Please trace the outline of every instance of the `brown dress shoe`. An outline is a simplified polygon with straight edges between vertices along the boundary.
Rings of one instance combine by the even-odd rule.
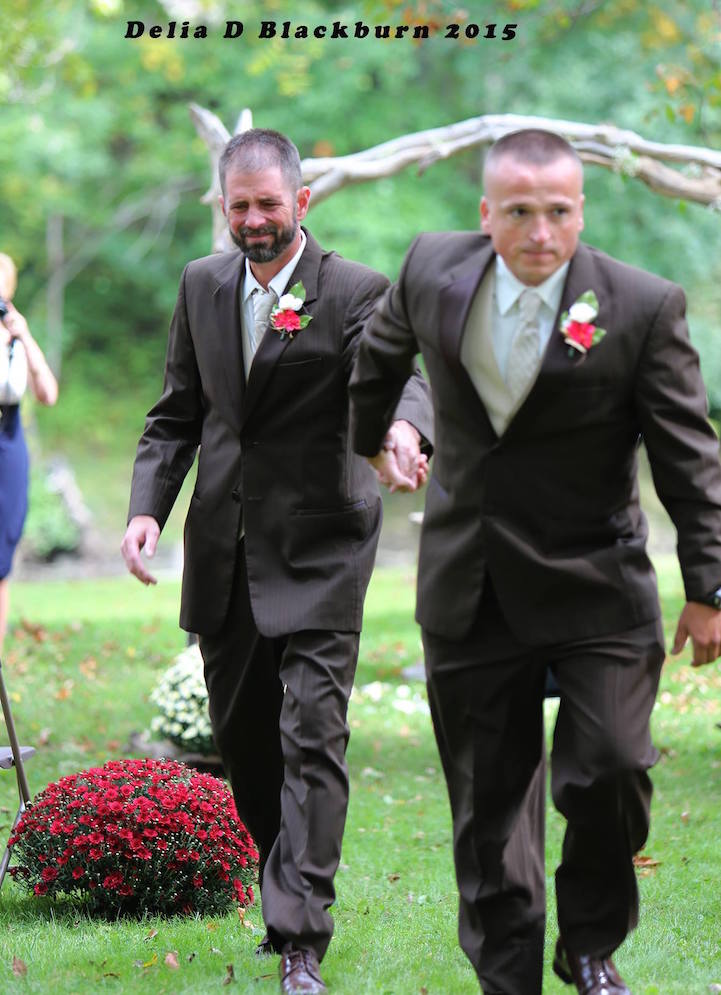
[[[553,971],[566,983],[575,985],[579,995],[631,995],[630,991],[618,973],[611,958],[602,958],[576,954],[565,949],[560,938],[557,942],[553,964]]]
[[[320,975],[318,959],[314,952],[310,950],[304,950],[288,947],[282,952],[280,966],[280,987],[284,995],[319,995],[327,990]]]

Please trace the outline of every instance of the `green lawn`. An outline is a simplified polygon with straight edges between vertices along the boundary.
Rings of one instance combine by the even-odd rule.
[[[412,621],[413,577],[407,570],[377,570],[369,593],[356,689],[351,704],[351,803],[335,904],[336,934],[324,964],[324,975],[334,993],[465,995],[479,990],[456,941],[456,902],[448,805],[421,684],[404,680],[402,670],[421,658],[419,635]],[[40,748],[26,767],[32,791],[61,775],[127,754],[130,733],[147,728],[152,714],[148,692],[185,639],[176,626],[178,583],[167,579],[151,590],[125,579],[14,585],[13,629],[7,643],[4,670],[21,739]],[[654,720],[655,739],[664,754],[654,774],[656,793],[651,836],[645,854],[659,863],[641,876],[642,921],[616,959],[635,995],[705,995],[721,978],[721,860],[718,855],[721,811],[721,666],[692,670],[687,651],[667,664]],[[259,907],[251,908],[243,924],[235,913],[213,920],[92,922],[75,909],[29,898],[8,878],[0,895],[0,991],[11,993],[203,993],[222,989],[232,967],[230,990],[264,993],[277,991],[277,960],[258,962],[252,952],[262,930]],[[544,993],[569,992],[552,974],[550,964],[554,927],[552,874],[560,849],[562,822],[549,807],[548,857],[549,919]],[[658,562],[669,637],[681,604],[678,572],[670,562]],[[14,777],[6,771],[0,781],[3,835],[15,804]],[[13,957],[27,965],[26,975],[13,974]],[[165,963],[168,952],[178,952],[178,968]],[[555,705],[548,703],[549,727]]]

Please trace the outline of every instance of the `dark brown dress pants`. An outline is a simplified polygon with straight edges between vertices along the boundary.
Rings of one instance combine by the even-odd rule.
[[[470,637],[457,643],[424,632],[429,697],[434,727],[449,792],[453,820],[455,868],[459,892],[459,939],[486,995],[541,995],[545,920],[544,827],[545,776],[543,702],[546,668],[550,665],[561,691],[551,758],[552,800],[567,821],[561,862],[556,874],[556,894],[560,932],[567,947],[575,952],[605,956],[617,948],[638,920],[638,894],[632,859],[647,838],[652,787],[647,772],[657,758],[648,730],[665,650],[659,619],[630,631],[541,648],[524,647],[509,631],[492,596],[487,596]]]
[[[243,542],[240,543],[230,611],[220,633],[200,638],[213,734],[231,784],[238,813],[254,838],[260,854],[260,886],[264,918],[270,939],[278,951],[287,943],[314,951],[321,960],[332,937],[333,921],[328,911],[335,898],[333,879],[339,863],[348,802],[348,776],[345,754],[349,736],[346,713],[357,661],[359,633],[307,630],[270,640],[257,632],[250,605]]]

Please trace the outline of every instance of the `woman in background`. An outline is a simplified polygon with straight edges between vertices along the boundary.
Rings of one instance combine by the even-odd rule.
[[[57,382],[40,348],[31,335],[26,321],[12,303],[17,283],[17,271],[12,259],[0,252],[0,649],[1,653],[8,620],[9,604],[9,575],[15,550],[21,535],[27,509],[28,475],[28,456],[20,419],[20,401],[27,386],[42,405],[54,405],[58,395]]]

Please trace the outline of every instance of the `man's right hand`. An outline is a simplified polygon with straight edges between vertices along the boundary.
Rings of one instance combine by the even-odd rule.
[[[157,583],[156,577],[149,573],[140,554],[143,549],[148,557],[152,557],[156,549],[160,533],[160,528],[157,522],[152,516],[144,515],[139,515],[132,518],[128,525],[125,535],[121,544],[121,551],[128,569],[136,577],[145,585]]]

